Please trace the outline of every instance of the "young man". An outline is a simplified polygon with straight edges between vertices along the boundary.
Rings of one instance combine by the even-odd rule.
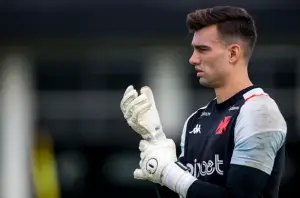
[[[140,96],[132,86],[128,87],[121,102],[121,108],[128,123],[133,129],[143,137],[139,147],[141,154],[140,169],[135,169],[134,178],[148,180],[167,187],[182,197],[193,198],[256,198],[260,197],[269,198],[278,198],[278,191],[283,170],[284,160],[284,146],[287,130],[286,123],[275,101],[271,98],[260,88],[254,86],[249,79],[247,68],[248,63],[255,45],[257,36],[254,22],[251,16],[242,8],[226,6],[220,6],[207,9],[197,10],[187,15],[187,24],[189,29],[194,35],[192,42],[193,52],[189,62],[194,66],[201,85],[215,89],[216,98],[190,115],[184,124],[181,141],[181,155],[177,159],[174,141],[166,138],[162,128],[152,92],[149,87],[142,87]]]

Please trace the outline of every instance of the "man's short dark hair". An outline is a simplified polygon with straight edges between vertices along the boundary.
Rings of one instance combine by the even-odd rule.
[[[232,40],[236,38],[242,40],[245,44],[245,57],[249,59],[251,55],[256,43],[257,37],[255,23],[251,15],[244,9],[239,7],[227,6],[217,6],[211,8],[203,9],[199,9],[195,11],[188,14],[186,23],[190,32],[193,33],[205,27],[212,25],[217,25],[218,34],[221,40],[228,44],[232,43]]]

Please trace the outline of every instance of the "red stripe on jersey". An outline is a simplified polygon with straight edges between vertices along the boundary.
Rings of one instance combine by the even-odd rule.
[[[262,94],[254,94],[245,99],[245,103],[246,102],[252,98],[258,96],[267,96],[269,95],[264,93]]]

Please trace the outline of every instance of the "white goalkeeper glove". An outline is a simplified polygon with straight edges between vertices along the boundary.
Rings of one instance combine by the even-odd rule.
[[[162,185],[167,187],[177,193],[183,197],[187,197],[186,196],[188,189],[193,182],[197,179],[191,175],[186,167],[177,161],[176,153],[176,149],[174,141],[170,139],[167,139],[163,141],[154,142],[150,142],[143,140],[140,141],[139,148],[141,152],[141,159],[139,164],[140,168],[134,171],[134,178],[137,179],[148,180]]]
[[[146,86],[141,88],[139,97],[137,92],[131,84],[126,90],[120,104],[121,109],[126,120],[129,125],[135,131],[139,134],[145,139],[151,141],[165,140],[166,138],[165,134],[164,134],[159,115],[157,110],[152,91],[149,87]]]
[[[129,86],[126,90],[120,105],[123,114],[128,123],[133,129],[135,131],[142,136],[146,140],[141,140],[139,148],[141,153],[140,169],[136,169],[134,172],[134,178],[139,179],[148,180],[166,186],[175,192],[176,192],[185,198],[189,186],[197,179],[187,172],[187,168],[178,162],[177,163],[176,148],[174,141],[170,139],[167,139],[163,131],[159,115],[156,107],[152,91],[148,86],[144,87],[140,90],[141,94],[139,95],[133,86]]]

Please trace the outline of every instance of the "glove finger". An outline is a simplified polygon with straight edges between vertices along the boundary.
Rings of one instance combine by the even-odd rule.
[[[129,104],[135,99],[138,97],[138,94],[136,90],[132,90],[131,92],[125,95],[124,96],[121,101],[120,106],[123,113],[123,114],[125,113],[127,109]]]
[[[135,107],[135,108],[132,112],[131,119],[133,123],[137,123],[137,120],[139,116],[140,115],[148,111],[148,109],[149,111],[151,107],[151,103],[150,103],[146,101],[145,100],[144,104],[141,104]]]
[[[133,174],[135,179],[146,179],[146,175],[144,173],[141,169],[135,169],[134,173]]]
[[[151,104],[155,105],[154,96],[152,91],[150,87],[146,86],[145,86],[143,87],[142,87],[140,91],[142,95],[143,94],[146,95],[146,96]]]
[[[147,99],[145,95],[142,94],[129,103],[126,109],[125,116],[126,119],[130,118],[135,110],[137,108],[144,103],[148,102],[147,101]]]
[[[139,150],[142,152],[143,152],[148,148],[150,143],[149,142],[145,140],[141,140],[139,144]],[[142,153],[140,154],[142,155]]]
[[[130,87],[129,85],[125,91],[124,95],[125,95],[131,91],[135,89],[134,88],[133,85],[130,85]]]
[[[131,91],[125,94],[124,95],[121,101],[120,106],[123,113],[124,115],[126,111],[127,110],[128,106],[132,101],[138,97],[138,94],[136,90],[131,90]]]
[[[140,161],[140,167],[141,165],[141,164],[145,158],[147,156],[148,152],[141,152],[140,155],[141,160]]]
[[[129,86],[128,86],[123,95],[123,100],[129,97],[126,97],[130,95],[129,93],[134,93],[132,92],[136,91],[132,85],[131,85]]]

